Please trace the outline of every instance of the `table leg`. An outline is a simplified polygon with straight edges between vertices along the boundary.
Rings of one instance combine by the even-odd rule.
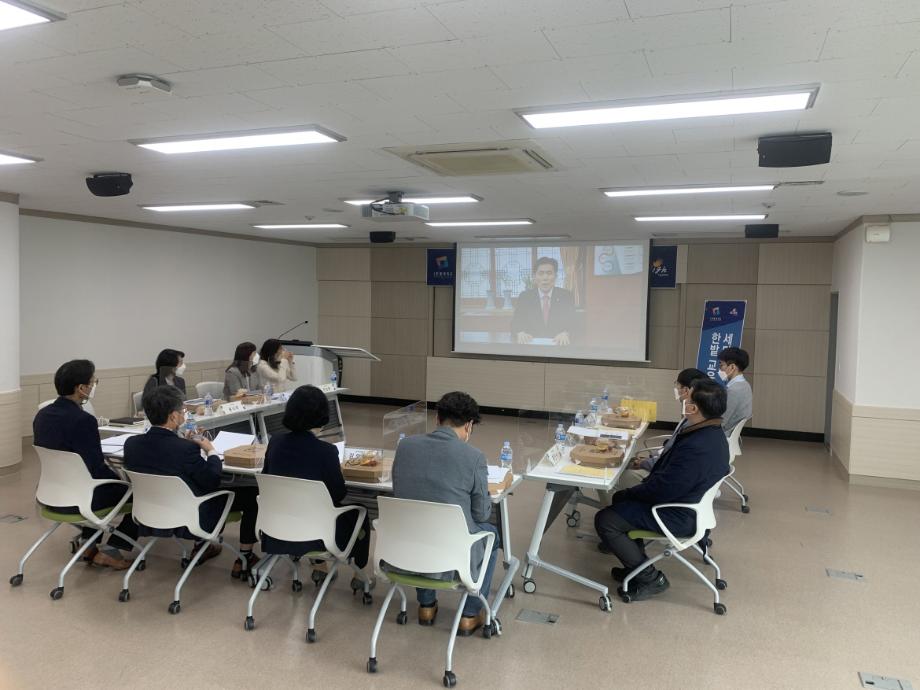
[[[265,421],[265,414],[262,412],[257,412],[256,416],[258,420],[259,429],[259,433],[261,438],[262,443],[267,444],[269,440],[267,429]]]
[[[497,617],[498,613],[505,598],[513,586],[512,582],[521,562],[511,553],[510,518],[507,506],[507,495],[495,506],[499,512],[500,526],[502,539],[503,561],[505,575],[496,593],[492,603],[492,615]]]

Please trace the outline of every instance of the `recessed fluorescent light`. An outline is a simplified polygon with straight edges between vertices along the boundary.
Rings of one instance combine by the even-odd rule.
[[[745,221],[762,220],[766,218],[768,214],[739,214],[735,215],[705,215],[671,216],[638,216],[634,219],[639,222],[681,222],[704,221]]]
[[[402,203],[435,204],[468,203],[475,203],[481,201],[481,198],[473,195],[461,195],[463,196],[422,197],[402,197]],[[366,206],[379,200],[377,199],[349,199],[343,201],[348,204],[355,206]]]
[[[513,226],[532,225],[535,221],[528,219],[517,219],[513,220],[477,221],[460,221],[438,222],[426,222],[426,225],[433,227],[480,227]]]
[[[486,240],[509,241],[523,240],[532,241],[558,241],[571,239],[571,235],[508,235],[498,236],[477,235],[473,239]]]
[[[171,205],[164,205],[142,206],[143,209],[159,212],[211,211],[234,210],[254,209],[258,206],[248,203],[234,202],[236,203],[211,203],[193,204]]]
[[[0,0],[0,31],[25,26],[45,23],[64,18],[60,15],[18,1]]]
[[[676,195],[743,192],[770,191],[775,188],[776,184],[766,184],[764,185],[730,186],[689,186],[658,188],[611,189],[601,190],[607,196],[613,198]]]
[[[264,129],[213,134],[204,136],[200,135],[140,140],[133,140],[129,142],[140,147],[166,154],[174,154],[217,151],[341,142],[346,138],[314,125],[305,125],[296,127]]]
[[[559,127],[623,123],[774,112],[806,109],[811,107],[818,92],[818,85],[789,88],[691,96],[674,96],[649,100],[612,102],[601,106],[596,104],[549,109],[537,108],[515,111],[529,124],[536,129]]]
[[[278,230],[285,229],[342,229],[350,227],[344,224],[328,223],[314,223],[312,224],[269,224],[253,225],[252,227],[260,229]]]
[[[38,162],[42,159],[23,156],[16,154],[4,153],[0,152],[0,165],[12,165],[32,163]]]

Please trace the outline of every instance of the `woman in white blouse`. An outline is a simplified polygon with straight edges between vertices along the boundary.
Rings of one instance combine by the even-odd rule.
[[[260,360],[256,367],[256,377],[261,388],[270,383],[275,393],[294,389],[292,382],[296,382],[296,374],[293,353],[285,349],[278,339],[269,339],[264,342],[259,354]]]

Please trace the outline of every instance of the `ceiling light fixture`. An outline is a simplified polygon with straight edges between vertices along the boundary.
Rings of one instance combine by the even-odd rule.
[[[434,196],[428,197],[416,196],[418,197],[406,196],[402,197],[401,203],[434,204],[471,203],[476,203],[482,201],[481,197],[470,195],[463,195],[461,196],[444,196],[438,197]],[[346,199],[344,203],[355,206],[366,206],[379,200],[377,199]]]
[[[683,195],[696,194],[725,193],[763,191],[771,191],[776,188],[776,184],[765,184],[763,185],[729,186],[680,186],[660,188],[636,188],[628,189],[624,188],[604,189],[600,190],[608,197],[615,198],[653,196]]]
[[[240,202],[234,202],[232,203],[203,203],[172,205],[148,205],[142,206],[142,209],[159,212],[210,211],[235,210],[246,210],[258,208],[256,204]]]
[[[454,221],[426,222],[426,225],[433,227],[488,227],[533,225],[534,221],[530,219],[516,219],[512,220],[473,221]]]
[[[638,216],[634,218],[638,222],[684,222],[707,221],[745,221],[762,220],[766,218],[768,214],[737,214],[733,215],[696,215],[674,216]]]
[[[173,154],[220,151],[342,142],[345,137],[315,125],[306,125],[294,127],[265,129],[222,133],[206,135],[195,135],[128,141],[134,145],[166,154]]]
[[[34,163],[42,160],[39,158],[28,157],[17,154],[6,153],[0,152],[0,165],[12,165]]]
[[[778,89],[762,90],[688,96],[671,96],[662,98],[612,102],[605,104],[588,104],[556,108],[531,108],[514,111],[534,129],[576,126],[624,123],[775,112],[807,109],[813,105],[819,87],[814,85]]]
[[[35,6],[16,0],[0,0],[0,31],[9,29],[61,20],[63,16]]]
[[[267,224],[253,225],[254,228],[270,230],[297,229],[342,229],[351,227],[345,224],[329,223],[314,223],[310,224]]]

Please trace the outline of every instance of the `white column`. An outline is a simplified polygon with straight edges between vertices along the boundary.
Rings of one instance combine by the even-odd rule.
[[[20,251],[18,195],[0,192],[0,475],[16,471],[21,461],[20,378]]]

